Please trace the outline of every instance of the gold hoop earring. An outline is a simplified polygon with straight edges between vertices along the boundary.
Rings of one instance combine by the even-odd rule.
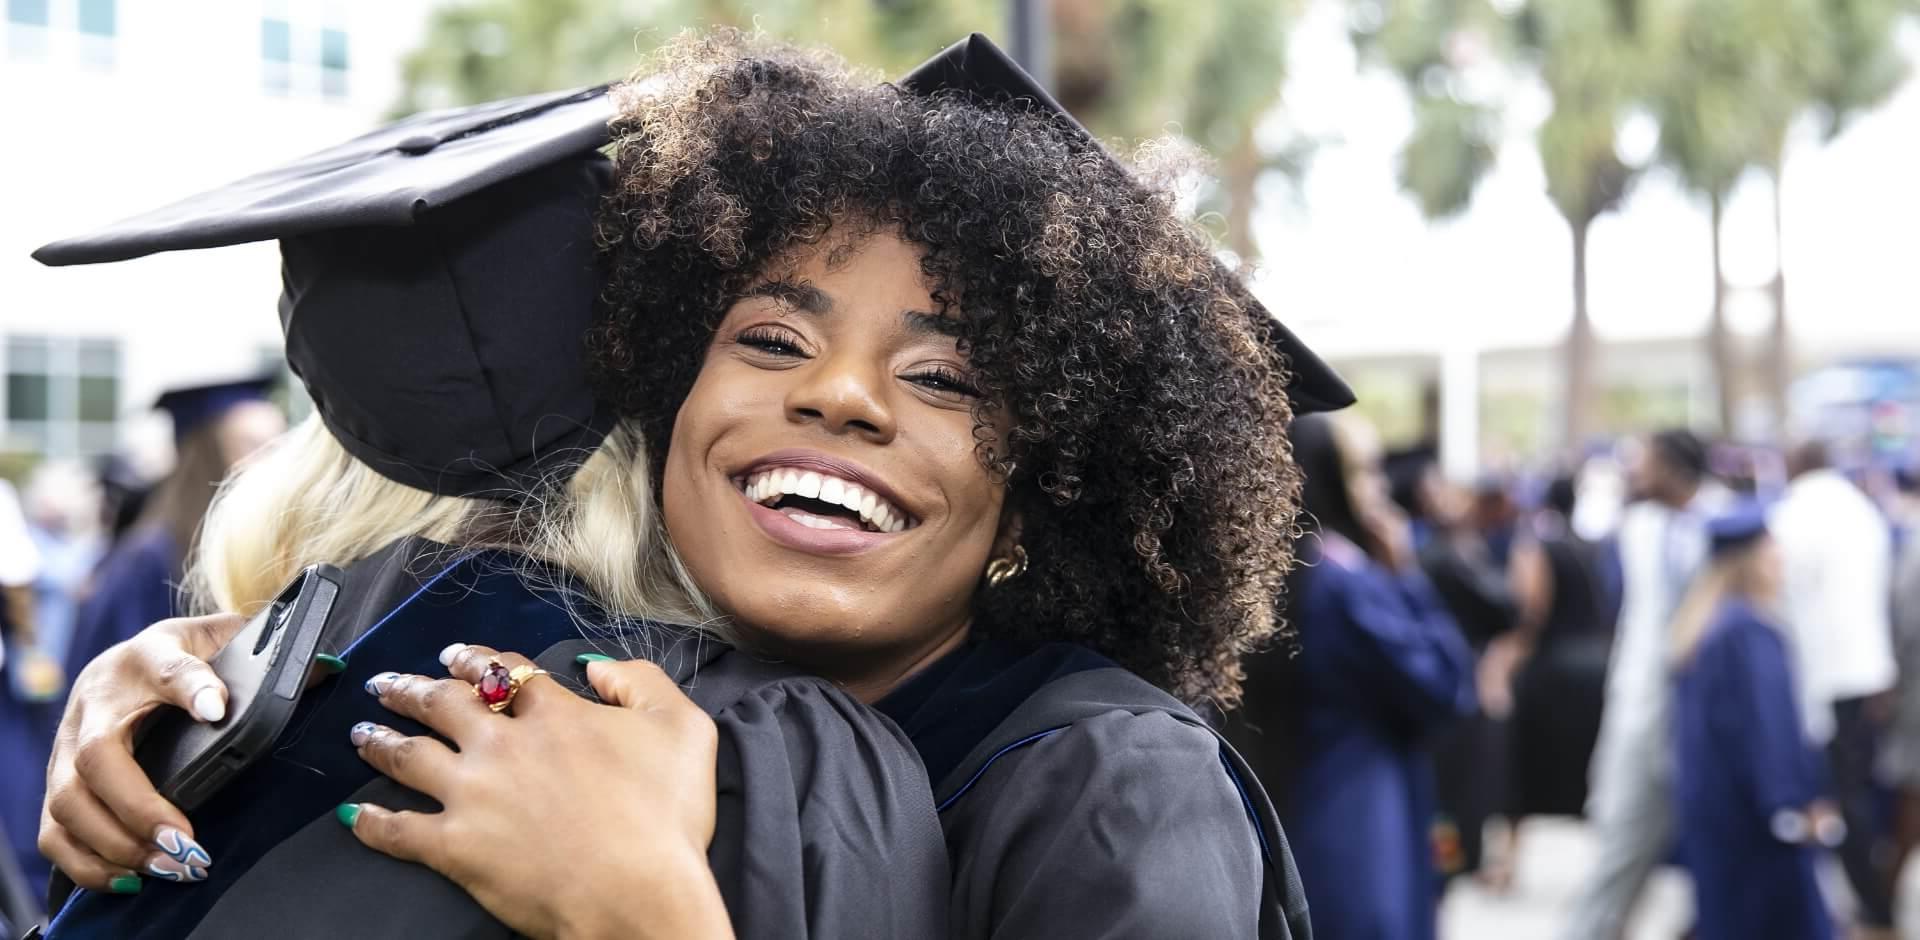
[[[1028,557],[1024,547],[1016,545],[1009,556],[991,560],[986,570],[986,574],[989,586],[995,588],[1002,586],[1006,581],[1024,574],[1028,567]]]

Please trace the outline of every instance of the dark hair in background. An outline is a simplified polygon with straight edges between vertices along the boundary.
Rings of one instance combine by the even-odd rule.
[[[1352,500],[1344,456],[1338,443],[1333,419],[1323,415],[1306,415],[1295,420],[1289,430],[1295,462],[1302,478],[1301,511],[1302,542],[1312,542],[1319,533],[1332,531],[1364,547],[1367,541]]]
[[[216,492],[229,470],[218,437],[219,422],[214,421],[197,428],[187,434],[178,447],[175,468],[145,497],[132,528],[160,527],[169,533],[181,558],[192,558],[199,529]]]
[[[1542,503],[1543,507],[1556,513],[1565,518],[1571,518],[1577,502],[1577,480],[1571,475],[1559,475],[1550,481],[1544,493]]]
[[[1385,459],[1385,472],[1389,482],[1391,499],[1412,519],[1423,520],[1428,518],[1433,508],[1425,504],[1424,484],[1438,462],[1437,456],[1431,447],[1422,445],[1390,453]]]
[[[1711,453],[1707,444],[1692,431],[1684,428],[1671,428],[1656,432],[1649,438],[1649,443],[1663,463],[1693,482],[1701,481],[1709,475],[1711,464]]]
[[[1056,118],[1019,104],[990,107],[951,93],[925,98],[852,74],[828,56],[720,32],[669,44],[658,56],[656,83],[632,87],[614,124],[616,180],[599,225],[610,259],[604,321],[590,336],[589,359],[606,400],[641,423],[659,470],[675,421],[721,318],[743,291],[800,249],[838,246],[865,233],[896,232],[925,251],[921,267],[941,313],[952,318],[983,395],[975,413],[981,460],[1008,483],[1010,505],[1022,512],[1029,572],[974,599],[976,632],[1021,641],[1072,641],[1095,649],[1190,703],[1239,701],[1242,655],[1275,635],[1275,602],[1291,559],[1299,478],[1288,455],[1286,368],[1269,349],[1270,320],[1249,316],[1246,288],[1214,262],[1210,241],[1178,216],[1172,194],[1115,166],[1097,144]],[[991,441],[989,413],[998,407],[1012,430],[1005,441]]]

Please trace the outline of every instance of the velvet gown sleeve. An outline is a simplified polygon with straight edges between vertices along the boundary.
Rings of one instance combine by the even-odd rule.
[[[1304,916],[1294,925],[1262,923],[1263,846],[1242,793],[1223,762],[1221,744],[1210,731],[1159,712],[1113,711],[1068,725],[996,758],[945,812],[950,841],[955,847],[951,938],[1206,938],[1306,937]]]
[[[156,528],[134,533],[105,559],[94,575],[92,592],[78,606],[72,635],[68,644],[65,665],[70,678],[106,649],[133,636],[148,625],[175,616],[175,586],[179,576],[178,552],[170,535]]]
[[[1394,575],[1371,565],[1350,568],[1329,558],[1326,570],[1315,574],[1328,578],[1332,613],[1345,621],[1343,629],[1330,629],[1310,622],[1302,625],[1308,657],[1320,659],[1327,669],[1314,678],[1317,685],[1339,684],[1342,695],[1358,694],[1391,725],[1416,737],[1457,717],[1471,713],[1476,706],[1472,653],[1434,588],[1418,573]]]
[[[1715,671],[1709,682],[1714,693],[1709,703],[1712,726],[1725,747],[1733,749],[1736,779],[1757,827],[1767,828],[1777,812],[1803,810],[1818,796],[1819,778],[1812,751],[1805,741],[1787,654],[1779,634],[1755,620],[1726,633],[1719,656],[1706,665]]]

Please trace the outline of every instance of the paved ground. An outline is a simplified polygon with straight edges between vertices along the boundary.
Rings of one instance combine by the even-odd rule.
[[[1461,880],[1449,895],[1442,909],[1442,940],[1555,940],[1562,917],[1595,853],[1591,839],[1581,823],[1568,819],[1530,820],[1522,838],[1514,890],[1495,896],[1471,880]],[[1690,887],[1684,874],[1668,868],[1655,877],[1629,932],[1628,940],[1676,940],[1691,919]],[[1920,864],[1909,864],[1904,874],[1899,909],[1906,927],[1902,940],[1920,940]],[[1836,868],[1824,873],[1829,896],[1844,902],[1848,895]]]
[[[1457,880],[1442,909],[1442,940],[1554,940],[1564,912],[1594,856],[1594,847],[1583,826],[1574,820],[1549,818],[1529,821],[1522,834],[1513,890],[1494,896],[1471,879]],[[1675,940],[1689,921],[1691,905],[1689,886],[1683,874],[1664,869],[1650,887],[1629,934],[1629,940]]]

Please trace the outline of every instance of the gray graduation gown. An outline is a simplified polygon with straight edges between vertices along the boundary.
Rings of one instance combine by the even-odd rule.
[[[1059,643],[1021,654],[988,642],[957,656],[971,661],[879,705],[907,729],[937,780],[935,793],[954,871],[948,936],[955,938],[1243,938],[1311,940],[1306,900],[1277,816],[1246,762],[1191,709],[1135,675],[1082,648]]]

